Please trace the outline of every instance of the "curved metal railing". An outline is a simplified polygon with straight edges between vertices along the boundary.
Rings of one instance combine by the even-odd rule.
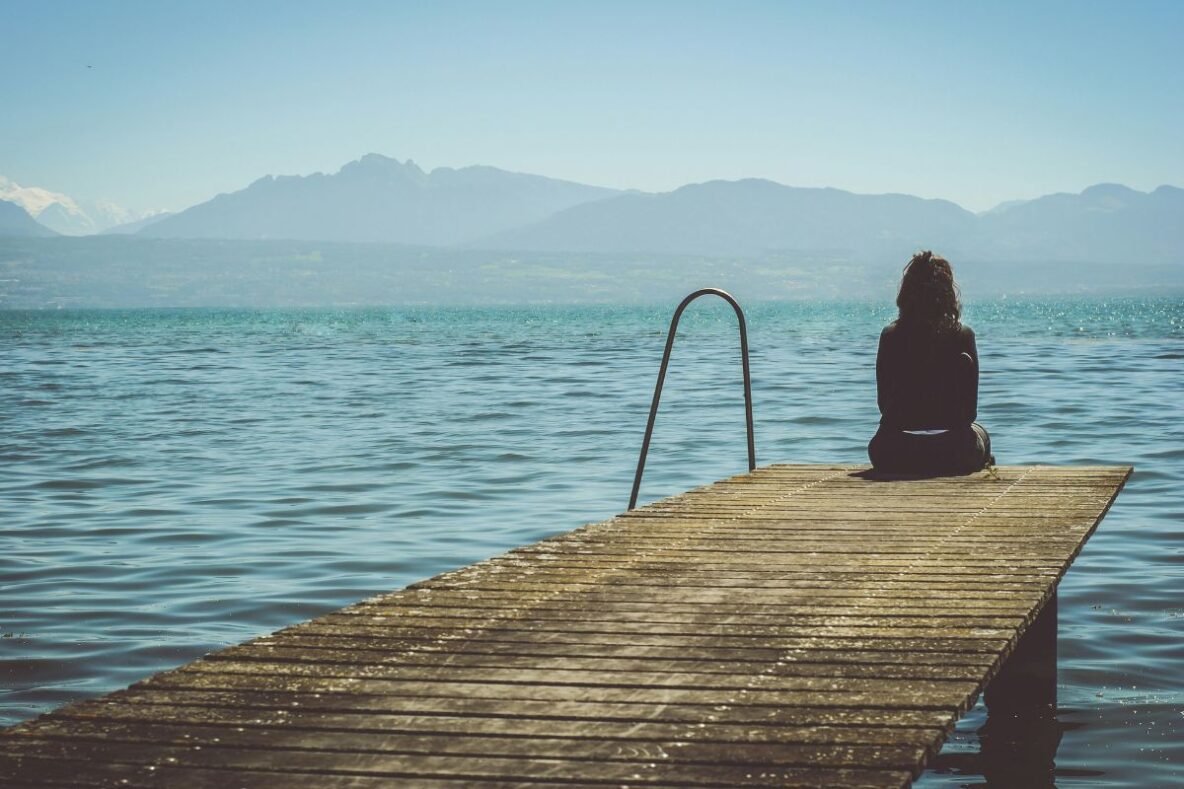
[[[703,295],[718,295],[732,306],[738,318],[743,374],[747,435],[748,464],[749,472],[756,468],[750,371],[746,323],[743,311],[734,297],[725,291],[717,288],[703,288],[688,295],[678,306],[671,321],[662,361],[657,380],[629,503],[629,511],[635,508],[666,374],[680,317],[690,303]]]

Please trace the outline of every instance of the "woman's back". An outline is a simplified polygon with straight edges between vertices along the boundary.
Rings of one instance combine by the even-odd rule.
[[[967,426],[976,419],[978,360],[974,331],[965,325],[942,331],[898,321],[885,328],[881,334],[877,359],[877,391],[883,426],[899,430],[953,429]]]

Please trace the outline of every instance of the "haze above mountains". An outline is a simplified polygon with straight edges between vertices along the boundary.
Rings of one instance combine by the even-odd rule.
[[[1078,194],[1056,194],[1026,201],[1012,201],[977,216],[951,202],[897,194],[863,195],[836,189],[791,187],[760,179],[702,182],[659,194],[619,191],[483,166],[423,170],[414,163],[370,153],[335,173],[261,178],[240,191],[222,195],[178,213],[159,217],[131,217],[131,223],[105,228],[106,233],[128,233],[159,239],[285,240],[374,243],[511,251],[628,254],[751,256],[775,253],[820,253],[862,261],[899,257],[919,247],[931,247],[966,260],[1184,263],[1184,190],[1166,185],[1146,194],[1115,184],[1098,184]],[[67,226],[65,218],[84,210],[64,196],[0,181],[0,198],[20,197],[22,207],[38,203],[37,220],[53,230],[77,233],[80,223]],[[43,232],[14,213],[10,204],[0,215],[1,235],[36,235]]]

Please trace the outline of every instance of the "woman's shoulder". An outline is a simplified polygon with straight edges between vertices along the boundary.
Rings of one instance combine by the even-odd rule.
[[[958,331],[955,337],[955,344],[958,349],[969,354],[973,357],[977,357],[977,345],[975,332],[971,327],[965,324],[960,324]]]
[[[903,324],[899,321],[892,321],[881,330],[879,342],[883,345],[903,346],[930,345],[942,346],[953,344],[961,349],[972,347],[976,344],[976,336],[974,330],[966,324],[959,324],[956,328],[944,331],[924,330],[909,324]]]

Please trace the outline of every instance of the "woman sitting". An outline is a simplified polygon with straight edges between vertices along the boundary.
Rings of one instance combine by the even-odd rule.
[[[867,448],[875,470],[888,473],[926,475],[971,473],[994,463],[987,430],[977,423],[978,358],[974,331],[960,322],[961,307],[950,263],[927,250],[914,256],[905,268],[897,300],[900,316],[881,332],[876,366],[880,427]]]

